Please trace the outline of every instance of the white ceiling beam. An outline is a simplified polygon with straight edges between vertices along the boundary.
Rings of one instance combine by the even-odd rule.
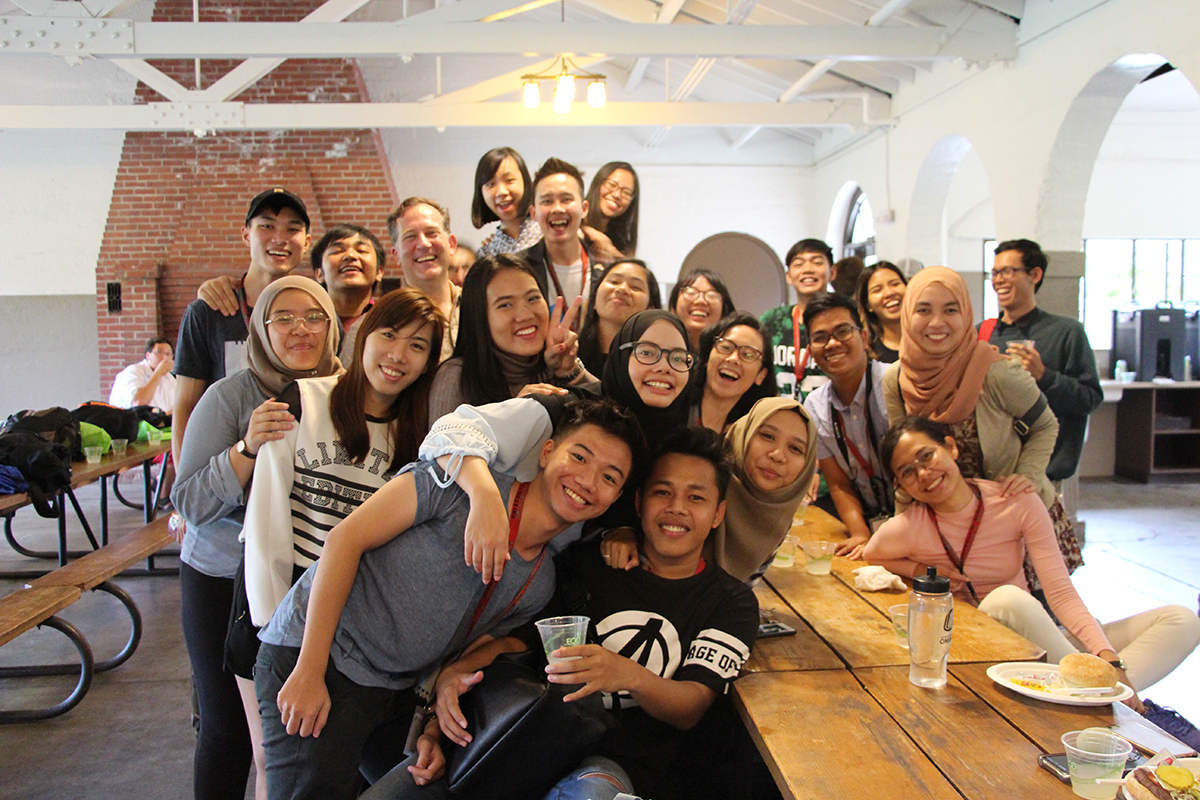
[[[634,23],[650,24],[656,21],[658,6],[646,0],[575,0],[580,4],[610,16],[617,20]]]
[[[638,56],[625,84],[626,91],[632,92],[639,86],[649,65],[650,60],[649,56]],[[662,6],[654,20],[654,24],[668,24],[672,23],[684,4],[685,0],[667,0]]]
[[[188,99],[191,93],[188,89],[160,70],[141,59],[113,59],[116,65],[147,85],[169,100],[175,102],[182,102]]]
[[[675,125],[811,127],[860,126],[865,122],[862,102],[834,102],[806,103],[610,103],[598,110],[579,102],[574,103],[569,114],[556,114],[548,103],[529,110],[518,102],[440,104],[432,103],[268,104],[222,103],[218,104],[156,103],[120,106],[76,106],[16,105],[0,106],[0,129],[96,129],[177,131],[358,129],[412,127],[615,126],[671,126]]]
[[[961,58],[975,63],[1011,59],[1016,57],[1016,26],[1003,32],[981,33],[959,30],[949,37],[942,28],[919,28],[777,25],[741,26],[735,37],[724,26],[542,23],[506,23],[502,36],[488,23],[264,23],[132,22],[128,20],[71,20],[0,16],[0,52],[14,53],[159,58],[221,58],[255,56],[291,58],[348,58],[412,53],[451,54],[542,53],[604,53],[610,55],[749,57],[809,60],[936,60]]]

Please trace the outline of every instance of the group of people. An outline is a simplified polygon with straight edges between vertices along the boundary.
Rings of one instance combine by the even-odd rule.
[[[842,518],[852,535],[838,551],[909,576],[928,563],[950,575],[958,593],[1051,652],[1082,648],[1118,663],[1139,691],[1171,671],[1200,641],[1200,618],[1175,606],[1100,629],[1070,585],[1068,568],[1079,555],[1053,481],[1073,472],[1086,415],[1100,400],[1094,361],[1079,330],[1027,305],[1047,266],[1023,241],[1001,245],[993,278],[1006,315],[989,331],[993,342],[1015,341],[1004,354],[978,336],[963,279],[949,269],[929,266],[910,279],[887,261],[863,269],[852,297],[828,291],[837,269],[824,242],[802,239],[787,254],[787,274],[799,300],[758,317],[738,310],[717,270],[698,269],[676,282],[663,309],[656,276],[636,255],[639,182],[633,166],[618,161],[601,167],[588,190],[578,168],[551,157],[532,175],[516,150],[497,147],[479,161],[472,212],[475,227],[496,223],[459,287],[449,278],[457,243],[444,206],[420,196],[403,200],[386,222],[405,287],[380,296],[374,291],[387,257],[382,243],[363,225],[334,225],[313,245],[304,200],[280,187],[252,199],[242,232],[251,260],[242,278],[207,281],[183,317],[176,350],[173,448],[179,469],[172,499],[183,520],[182,619],[199,705],[194,787],[198,798],[241,797],[254,763],[258,798],[354,797],[365,778],[373,798],[443,796],[445,758],[471,739],[458,700],[500,654],[542,649],[531,621],[562,608],[591,617],[588,644],[558,651],[548,681],[578,686],[567,702],[601,692],[615,723],[573,772],[562,776],[548,797],[686,796],[718,769],[716,727],[705,724],[754,645],[759,615],[750,589],[811,497]],[[1162,719],[1171,712],[1133,698],[1134,706]],[[297,269],[310,252],[311,279]]]

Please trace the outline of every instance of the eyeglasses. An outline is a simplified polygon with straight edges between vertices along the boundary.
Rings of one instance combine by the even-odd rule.
[[[693,302],[702,298],[707,302],[712,303],[718,303],[724,301],[721,293],[715,290],[700,291],[692,286],[684,287],[680,292],[680,296],[684,299]]]
[[[713,349],[722,356],[728,356],[732,354],[736,351],[740,360],[747,363],[752,363],[762,358],[762,351],[749,346],[740,346],[728,339],[721,337],[717,337],[714,342]]]
[[[678,372],[688,372],[694,361],[694,357],[687,349],[679,348],[666,350],[651,342],[637,341],[620,345],[620,350],[632,349],[634,358],[641,364],[649,366],[656,364],[665,356],[669,367]]]
[[[292,333],[300,326],[313,333],[322,333],[328,325],[330,318],[322,312],[314,311],[303,315],[296,315],[284,312],[275,315],[266,320],[265,324],[275,325],[277,329],[285,333]]]
[[[997,279],[1009,279],[1013,277],[1016,272],[1028,272],[1028,269],[1021,267],[1012,267],[1010,266],[997,269],[993,269],[990,274],[993,281]]]
[[[937,447],[928,447],[918,452],[915,460],[909,463],[902,465],[894,471],[898,481],[902,483],[909,483],[917,477],[919,469],[924,468],[928,468],[932,463],[937,453]]]
[[[811,346],[817,348],[824,348],[832,338],[840,342],[847,342],[862,328],[848,323],[843,323],[834,328],[831,332],[819,331],[810,335],[809,340]]]
[[[619,184],[610,178],[605,180],[601,185],[607,192],[616,194],[619,197],[627,202],[632,200],[634,195],[633,190],[623,187]]]

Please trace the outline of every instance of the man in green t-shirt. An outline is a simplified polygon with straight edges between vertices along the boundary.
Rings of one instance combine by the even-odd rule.
[[[777,384],[782,396],[789,396],[801,401],[811,392],[829,380],[809,356],[807,336],[801,319],[809,300],[828,292],[829,283],[836,275],[831,248],[823,241],[816,239],[803,239],[790,248],[785,259],[788,283],[797,291],[797,303],[793,305],[785,304],[767,311],[760,319],[772,339]]]

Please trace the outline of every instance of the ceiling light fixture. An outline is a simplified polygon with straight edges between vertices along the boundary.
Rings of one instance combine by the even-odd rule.
[[[561,114],[569,113],[571,104],[576,98],[576,78],[588,81],[586,98],[589,106],[593,108],[602,108],[606,101],[605,75],[585,72],[565,55],[558,59],[559,70],[538,74],[522,75],[524,105],[528,108],[536,108],[540,102],[540,81],[554,81],[553,109]]]

